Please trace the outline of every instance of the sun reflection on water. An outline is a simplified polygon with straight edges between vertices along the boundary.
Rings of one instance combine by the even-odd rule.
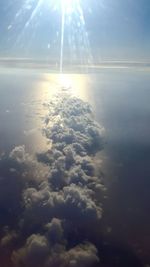
[[[80,98],[86,101],[89,101],[89,92],[88,88],[89,76],[85,74],[44,74],[44,76],[45,84],[44,82],[45,89],[47,92],[49,100],[53,95],[58,93],[61,90],[67,90],[70,94]]]

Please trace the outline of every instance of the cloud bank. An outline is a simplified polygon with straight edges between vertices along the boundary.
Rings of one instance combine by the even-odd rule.
[[[99,254],[97,249],[90,239],[88,233],[89,225],[101,220],[103,208],[99,200],[105,193],[102,175],[97,175],[94,158],[99,151],[103,148],[103,134],[104,130],[94,119],[91,107],[86,103],[80,99],[69,94],[69,92],[63,90],[47,104],[48,114],[45,120],[45,124],[43,131],[49,141],[49,147],[46,152],[32,156],[27,153],[24,146],[15,147],[8,155],[2,155],[0,162],[0,168],[2,176],[0,180],[0,192],[4,191],[0,198],[0,208],[7,213],[1,223],[2,228],[1,235],[1,251],[7,251],[7,257],[9,260],[9,266],[18,267],[41,267],[51,267],[55,266],[62,267],[91,267],[100,264]],[[82,237],[82,231],[84,228],[84,237]],[[11,193],[11,197],[7,196]],[[12,211],[16,211],[14,215]]]

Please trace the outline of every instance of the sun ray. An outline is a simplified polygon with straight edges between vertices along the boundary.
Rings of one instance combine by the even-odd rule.
[[[24,1],[20,8],[16,13],[14,20],[8,27],[9,33],[14,33],[15,38],[14,45],[14,49],[24,49],[28,52],[34,43],[34,41],[38,33],[39,28],[44,25],[44,21],[48,21],[47,22],[46,28],[42,29],[44,34],[49,41],[45,45],[45,49],[48,49],[47,54],[56,49],[57,48],[56,52],[57,62],[59,61],[59,69],[61,74],[66,63],[66,57],[69,57],[70,63],[74,62],[81,65],[87,65],[92,62],[92,55],[90,46],[89,37],[86,27],[86,23],[83,10],[82,4],[82,0],[24,0]],[[56,24],[55,36],[50,35],[51,23],[51,16],[53,16],[55,21],[55,16],[56,14],[56,21],[60,21],[60,25]],[[58,15],[61,19],[58,20]]]

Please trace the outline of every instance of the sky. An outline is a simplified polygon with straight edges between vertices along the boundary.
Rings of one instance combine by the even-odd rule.
[[[65,9],[63,40],[63,58],[70,62],[88,63],[106,60],[150,61],[150,53],[149,49],[150,45],[150,0],[92,0],[66,0]],[[0,7],[0,16],[1,20],[0,29],[0,57],[30,58],[47,60],[56,62],[59,61],[62,41],[62,9],[60,0],[1,0]]]

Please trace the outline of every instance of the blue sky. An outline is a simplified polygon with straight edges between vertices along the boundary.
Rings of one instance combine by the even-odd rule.
[[[83,62],[89,52],[95,60],[132,60],[141,61],[141,60],[150,61],[150,0],[80,0],[81,5],[85,21],[85,25],[81,25],[80,30],[77,26],[80,21],[80,14],[75,13],[67,14],[64,37],[64,55],[66,59],[72,57],[72,61],[73,59],[83,56]],[[0,7],[0,16],[1,20],[0,27],[0,57],[27,57],[57,60],[59,58],[61,34],[61,9],[54,10],[52,3],[60,0],[44,0],[41,6],[37,11],[34,17],[26,29],[24,27],[38,3],[38,0],[1,0]],[[68,23],[70,14],[73,19]]]

